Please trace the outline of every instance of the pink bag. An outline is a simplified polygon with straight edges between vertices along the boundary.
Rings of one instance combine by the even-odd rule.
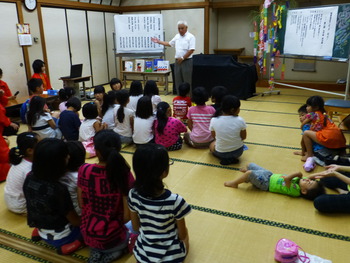
[[[302,250],[296,243],[290,240],[286,239],[281,239],[277,242],[275,250],[275,260],[282,263],[286,263],[295,262],[299,257],[299,261],[307,263],[311,261],[310,260],[306,255],[304,251],[304,255],[300,256],[299,255],[299,249],[301,249]]]

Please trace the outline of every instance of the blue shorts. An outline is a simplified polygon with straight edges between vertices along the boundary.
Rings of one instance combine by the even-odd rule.
[[[244,150],[244,146],[241,147],[233,151],[229,152],[217,152],[216,149],[213,153],[213,155],[222,160],[223,159],[237,159],[242,155]]]
[[[272,172],[261,167],[253,163],[250,163],[248,166],[247,170],[250,170],[251,172],[249,176],[249,183],[250,181],[253,185],[262,190],[267,191],[269,190],[269,184],[270,178],[273,173]]]

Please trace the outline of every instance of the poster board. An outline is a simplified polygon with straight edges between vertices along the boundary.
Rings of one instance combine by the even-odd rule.
[[[350,44],[350,4],[346,4],[342,5],[325,6],[310,8],[288,10],[285,29],[283,52],[286,55],[296,55],[322,57],[327,60],[333,58],[348,59]]]
[[[153,36],[163,41],[163,18],[161,14],[134,14],[132,15],[115,15],[114,18],[115,28],[115,32],[116,54],[160,54],[164,53],[164,46],[154,43],[150,40]]]

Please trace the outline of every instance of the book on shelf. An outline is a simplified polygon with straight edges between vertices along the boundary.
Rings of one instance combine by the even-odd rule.
[[[159,61],[163,61],[163,59],[154,59],[153,62],[153,70],[156,71],[157,71],[158,60]]]
[[[164,61],[164,60],[162,61],[158,61],[157,67],[157,71],[167,71],[171,68],[170,67],[169,61]]]
[[[133,71],[133,61],[125,61],[124,64],[124,71],[128,71],[129,72]]]
[[[140,72],[144,72],[145,68],[145,60],[143,59],[136,59],[135,62],[135,71]]]
[[[145,63],[145,72],[153,72],[153,68],[152,65],[153,67],[153,62],[149,60],[146,60]]]

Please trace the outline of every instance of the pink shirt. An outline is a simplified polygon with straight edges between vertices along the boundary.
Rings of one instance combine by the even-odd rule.
[[[215,112],[215,110],[212,106],[208,106],[204,105],[202,106],[193,106],[189,108],[187,115],[188,119],[192,120],[193,126],[192,133],[191,131],[190,136],[191,140],[197,143],[205,143],[213,140],[213,138],[209,129],[210,121]]]
[[[123,206],[123,195],[117,189],[112,189],[107,176],[105,166],[101,166],[96,164],[83,164],[78,171],[78,186],[82,191],[82,197],[83,201],[81,221],[82,220],[80,228],[86,244],[91,247],[103,250],[112,248],[124,242],[128,230],[125,226],[123,220],[123,215],[124,211]],[[130,171],[127,179],[129,189],[133,188],[134,178]]]
[[[180,133],[188,131],[185,125],[179,120],[175,118],[171,117],[169,117],[166,125],[164,129],[163,134],[160,134],[157,129],[158,125],[158,120],[156,120],[154,124],[155,136],[155,142],[164,146],[165,147],[169,147],[176,143],[176,142],[179,138]]]

